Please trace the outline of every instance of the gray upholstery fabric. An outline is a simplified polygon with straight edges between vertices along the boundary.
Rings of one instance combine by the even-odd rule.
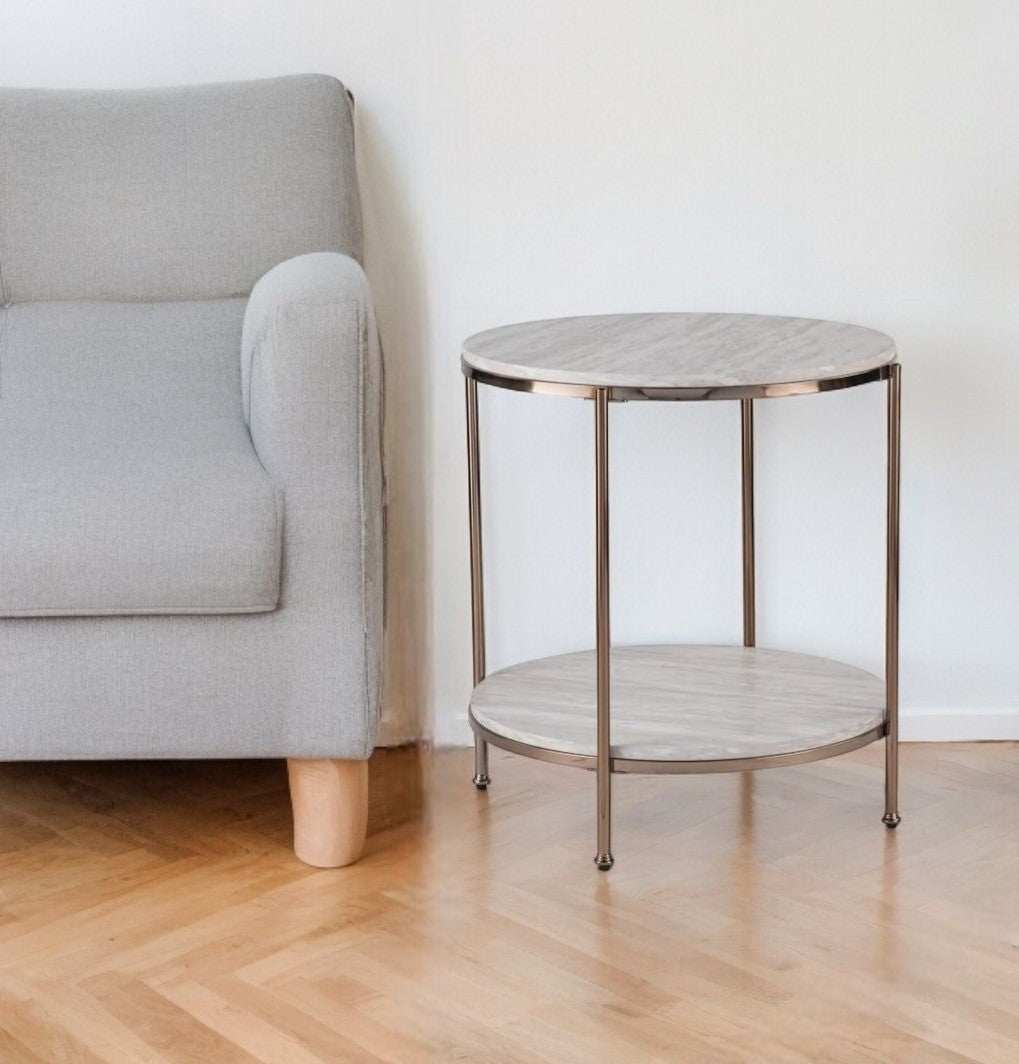
[[[350,713],[360,707],[368,733],[376,734],[382,669],[383,531],[381,408],[381,360],[373,304],[364,271],[350,258],[335,254],[316,254],[293,259],[272,270],[256,285],[245,316],[241,363],[249,365],[248,425],[259,459],[286,496],[286,546],[280,604],[284,613],[299,604],[313,605],[324,632],[343,632],[341,644],[319,658],[306,682],[312,686],[335,682],[339,690],[350,692],[356,678],[355,698],[344,695]],[[295,620],[294,634],[311,643],[322,636],[299,629]]]
[[[0,759],[211,756],[367,758],[377,736],[382,636],[381,366],[370,293],[356,257],[359,243],[349,108],[342,87],[328,78],[300,78],[242,85],[138,94],[0,93],[0,331],[0,536],[18,538],[23,559],[31,537],[8,511],[37,485],[33,527],[47,540],[33,579],[53,581],[53,594],[143,598],[191,595],[277,605],[261,614],[0,617]],[[75,536],[102,540],[103,577],[76,569],[89,552]],[[0,596],[10,596],[24,575],[5,561],[0,566]]]
[[[257,82],[138,91],[0,90],[0,303],[33,300],[172,300],[246,296],[261,274],[285,259],[309,251],[336,250],[361,258],[361,227],[354,163],[351,105],[338,81],[322,76],[299,76]]]
[[[255,455],[241,415],[239,349],[244,300],[150,304],[84,303],[29,303],[8,307],[0,325],[0,615],[241,612],[273,610],[278,602],[283,501]]]

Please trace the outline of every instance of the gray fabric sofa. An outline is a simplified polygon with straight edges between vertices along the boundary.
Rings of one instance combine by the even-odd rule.
[[[321,75],[143,92],[0,90],[0,760],[127,758],[285,757],[290,761],[298,855],[316,864],[341,864],[355,858],[364,836],[366,765],[377,735],[382,631],[381,365],[371,297],[361,265],[361,221],[354,161],[352,102],[341,84]]]

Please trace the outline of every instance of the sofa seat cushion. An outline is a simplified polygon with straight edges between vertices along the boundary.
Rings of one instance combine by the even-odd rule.
[[[277,607],[280,587],[282,499],[255,455],[242,415],[239,360],[243,299],[150,304],[74,303],[16,304],[0,310],[0,617],[130,614],[264,613]]]

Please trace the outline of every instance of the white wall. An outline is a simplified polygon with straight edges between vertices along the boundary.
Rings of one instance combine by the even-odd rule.
[[[447,342],[500,322],[568,313],[678,308],[799,314],[859,322],[894,335],[904,364],[902,691],[905,737],[1019,737],[1019,490],[1019,431],[1013,409],[1019,369],[1019,5],[1006,2],[908,2],[552,3],[466,4],[458,20],[460,149],[448,172],[459,188],[458,246],[448,248],[451,305]],[[872,386],[843,394],[759,403],[760,641],[766,645],[825,653],[880,672],[882,640],[883,388]],[[630,406],[613,409],[614,628],[617,639],[739,639],[738,416],[735,407]],[[587,404],[498,393],[484,394],[492,666],[592,643],[591,410]],[[437,660],[452,664],[436,674],[441,738],[460,739],[467,672],[462,489],[456,478],[462,445],[453,430],[436,433],[435,565],[445,606],[436,633]],[[456,425],[461,398],[443,379],[436,424]]]
[[[442,742],[464,741],[470,666],[462,390],[457,345],[470,332],[509,321],[571,313],[657,309],[737,310],[827,317],[870,325],[896,337],[904,364],[903,731],[907,737],[1019,737],[1019,556],[1019,429],[1011,412],[1019,379],[1019,63],[1019,6],[1005,0],[606,2],[602,0],[475,0],[471,3],[296,0],[0,3],[0,83],[133,86],[320,70],[340,75],[357,95],[370,272],[377,295],[389,367],[388,455],[392,514],[388,740],[412,733],[419,714]],[[879,671],[882,615],[883,389],[874,386],[836,395],[759,403],[759,631],[761,644],[825,653]],[[739,639],[738,418],[735,406],[628,405],[613,410],[614,634],[620,640]],[[484,391],[483,400],[491,667],[593,642],[591,415],[589,404]]]

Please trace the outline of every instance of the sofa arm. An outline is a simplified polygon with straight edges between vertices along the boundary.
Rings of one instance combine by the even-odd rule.
[[[381,413],[381,361],[373,304],[366,276],[356,260],[338,253],[325,252],[300,255],[275,266],[258,281],[250,295],[243,322],[241,363],[244,416],[254,437],[253,404],[256,423],[260,415],[271,415],[265,404],[314,401],[335,397],[336,386],[340,383],[346,388],[359,378],[364,386],[360,390],[363,413],[371,415],[370,400],[375,397],[374,413]],[[261,371],[259,385],[253,386],[256,368]],[[318,384],[312,395],[300,390]],[[283,390],[274,395],[277,384]],[[327,394],[320,393],[324,384]]]
[[[242,401],[253,444],[263,466],[284,494],[284,558],[280,605],[310,630],[302,638],[327,639],[339,655],[364,634],[366,699],[377,710],[382,634],[383,566],[382,365],[374,311],[366,276],[355,260],[337,253],[312,253],[292,258],[269,271],[253,288],[245,314],[242,338]],[[368,741],[374,742],[374,724],[369,713]]]

